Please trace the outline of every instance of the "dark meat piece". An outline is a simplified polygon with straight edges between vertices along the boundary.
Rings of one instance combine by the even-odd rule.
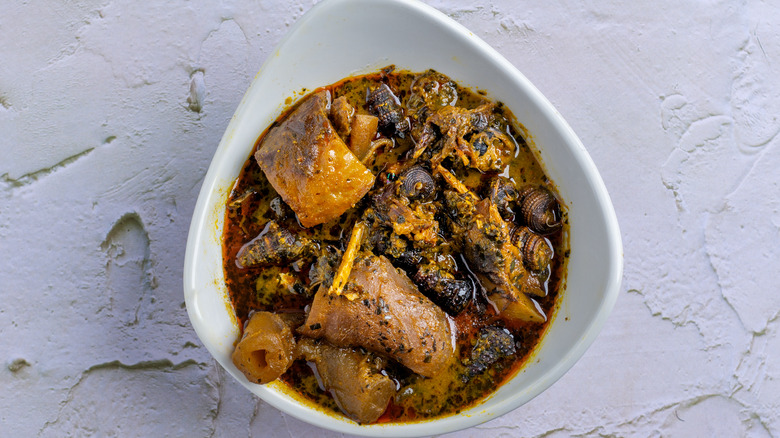
[[[237,255],[237,262],[240,267],[271,266],[284,266],[296,260],[310,257],[317,246],[314,242],[304,237],[296,235],[281,227],[274,221],[269,221],[266,226],[260,234],[241,248]]]
[[[469,281],[456,279],[451,273],[444,269],[440,265],[432,264],[426,264],[419,268],[413,278],[415,282],[428,297],[441,307],[449,314],[454,316],[462,312],[472,299],[472,286]]]
[[[529,274],[524,268],[520,249],[511,242],[510,226],[501,216],[496,206],[487,198],[475,203],[476,195],[461,186],[459,191],[445,191],[446,214],[450,217],[449,227],[470,267],[477,275],[482,285],[486,290],[488,299],[500,314],[508,319],[535,322],[542,322],[547,319],[537,304],[524,294],[544,295],[537,278]],[[449,175],[445,178],[455,178],[452,174],[441,172],[442,176]]]
[[[405,238],[394,233],[391,229],[374,227],[370,232],[368,239],[369,247],[373,248],[379,254],[387,256],[399,266],[408,271],[414,272],[417,267],[423,260],[422,251],[414,246],[414,243]]]
[[[411,87],[411,93],[407,101],[407,106],[411,109],[415,110],[421,107],[426,107],[430,110],[435,111],[446,106],[452,106],[457,102],[458,96],[456,84],[448,77],[433,70],[429,70],[418,77],[416,77]]]
[[[368,213],[378,225],[382,225],[393,229],[394,233],[400,236],[406,236],[414,241],[423,243],[427,245],[435,245],[439,239],[439,223],[434,219],[436,212],[436,207],[430,203],[422,203],[410,204],[408,198],[396,195],[404,181],[397,180],[384,185],[372,198],[372,211]]]
[[[440,149],[431,155],[431,167],[434,168],[447,158],[452,157],[460,161],[463,165],[472,167],[482,172],[501,171],[512,158],[515,147],[514,143],[507,135],[496,129],[489,126],[494,117],[492,104],[485,104],[473,109],[450,106],[445,106],[429,116],[424,127],[421,132],[420,138],[413,151],[411,157],[417,159],[427,148],[432,147],[437,139],[442,138]]]
[[[511,242],[510,224],[503,220],[495,204],[489,199],[481,200],[451,173],[439,165],[436,172],[456,191],[445,191],[445,203],[450,219],[449,227],[470,267],[477,275],[482,285],[487,290],[487,298],[500,314],[507,319],[534,322],[542,322],[547,319],[540,306],[524,294],[544,295],[539,280],[525,270],[519,248]]]
[[[467,134],[472,133],[479,132],[487,128],[493,117],[494,104],[488,103],[479,106],[473,109],[469,109],[451,106],[446,106],[441,108],[429,117],[428,122],[437,126],[444,135],[450,134],[449,137],[462,140]]]
[[[299,354],[307,360],[315,363],[324,388],[328,391],[343,412],[358,423],[372,423],[385,411],[390,399],[396,394],[396,385],[390,378],[382,373],[385,361],[371,354],[362,352],[353,348],[342,348],[307,338],[302,338],[297,345]]]
[[[476,207],[476,214],[465,233],[458,236],[465,257],[473,271],[475,271],[488,292],[487,297],[501,314],[507,318],[533,322],[542,322],[547,319],[538,305],[525,294],[545,295],[540,289],[538,280],[525,270],[519,248],[512,243],[508,225],[501,217],[495,205],[486,199],[479,202]]]
[[[237,345],[232,355],[232,360],[234,364],[246,377],[250,382],[264,384],[275,380],[287,370],[294,360],[295,341],[289,324],[293,323],[291,318],[283,318],[275,314],[267,312],[255,312],[250,318],[244,330],[243,336]]]
[[[459,234],[463,232],[465,227],[472,222],[473,218],[476,213],[476,205],[477,199],[471,192],[462,193],[452,190],[446,190],[444,193],[444,200],[445,212],[450,219],[452,219],[451,226],[452,230],[452,234]]]
[[[279,222],[285,222],[292,219],[294,220],[295,213],[292,210],[283,200],[280,196],[276,196],[269,202],[269,207],[275,218]]]
[[[335,219],[361,199],[374,184],[374,176],[355,156],[336,133],[327,116],[328,92],[322,91],[307,98],[277,126],[270,130],[255,154],[255,158],[271,184],[288,205],[295,211],[301,224],[306,228]]]
[[[493,326],[489,326],[481,329],[478,337],[468,358],[464,359],[463,363],[467,368],[468,374],[472,377],[483,372],[490,366],[502,358],[514,355],[516,351],[513,337],[507,330]]]
[[[409,123],[404,116],[404,112],[398,99],[389,87],[385,84],[381,84],[380,86],[370,92],[367,97],[368,111],[377,116],[379,120],[379,129],[390,135],[407,131],[409,127]]]
[[[322,251],[310,268],[309,273],[310,286],[313,292],[319,287],[329,288],[332,284],[333,278],[341,260],[341,251],[331,245],[327,245]]]
[[[450,156],[456,155],[462,160],[464,165],[469,165],[469,159],[464,153],[470,146],[465,138],[488,127],[489,121],[492,116],[493,104],[485,104],[471,110],[459,107],[449,106],[442,107],[428,116],[425,124],[421,131],[419,139],[412,154],[412,158],[417,158],[439,138],[443,137],[441,149],[432,155],[431,167],[435,168],[445,159]]]
[[[356,259],[344,292],[338,295],[330,294],[326,288],[320,288],[312,302],[307,321],[299,330],[302,335],[325,339],[334,345],[347,347],[360,346],[368,350],[393,359],[420,375],[431,377],[442,371],[453,356],[449,324],[444,312],[421,293],[417,289],[407,276],[395,269],[387,258],[368,255]]]
[[[464,155],[468,157],[470,162],[469,165],[483,172],[492,171],[499,171],[503,169],[511,159],[515,149],[515,145],[508,135],[494,128],[491,127],[472,136],[468,143],[468,147],[464,150]]]
[[[411,87],[411,92],[406,102],[407,111],[412,123],[412,128],[411,135],[418,142],[425,126],[425,122],[428,116],[444,106],[454,105],[458,100],[457,86],[451,79],[444,75],[433,70],[430,70],[416,77]]]
[[[345,96],[341,96],[333,101],[330,112],[334,127],[335,127],[339,136],[343,139],[350,135],[352,122],[355,113],[355,109],[347,100]]]

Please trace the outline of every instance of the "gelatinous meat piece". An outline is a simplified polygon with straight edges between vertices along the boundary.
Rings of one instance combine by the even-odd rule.
[[[264,384],[275,380],[287,370],[294,360],[295,342],[290,326],[281,316],[268,312],[255,312],[247,324],[242,338],[237,345],[232,355],[232,360],[235,365],[246,377],[250,382]]]
[[[360,346],[379,354],[396,360],[416,373],[429,377],[438,374],[453,356],[449,325],[444,312],[421,293],[406,275],[396,270],[387,258],[369,255],[356,259],[344,293],[339,295],[329,294],[325,288],[320,288],[312,303],[306,323],[298,331],[307,336],[325,339],[337,346]]]
[[[372,423],[386,410],[390,399],[396,394],[396,385],[388,376],[382,373],[385,361],[377,356],[352,348],[336,347],[324,342],[316,341],[309,338],[302,338],[297,346],[299,354],[307,360],[315,363],[323,385],[330,393],[342,411],[348,416],[359,423]]]
[[[362,198],[374,183],[374,176],[355,156],[336,133],[327,116],[329,94],[325,90],[308,97],[279,125],[270,130],[255,154],[255,158],[271,184],[284,200],[296,213],[301,224],[307,228],[336,218]]]

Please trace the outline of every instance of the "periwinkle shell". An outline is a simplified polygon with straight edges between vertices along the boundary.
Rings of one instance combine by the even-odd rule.
[[[533,232],[529,227],[519,227],[512,233],[512,241],[521,251],[523,262],[527,269],[536,272],[541,272],[546,270],[549,266],[554,254],[553,249],[549,242],[542,236]]]
[[[410,199],[416,199],[426,201],[431,199],[435,196],[436,188],[435,182],[432,176],[426,169],[421,166],[412,166],[403,172],[399,177],[399,193],[404,196]]]
[[[562,226],[562,216],[559,203],[555,196],[548,190],[542,187],[526,187],[520,191],[520,215],[525,224],[535,232],[542,235],[546,235],[551,234],[559,230]]]
[[[407,131],[409,127],[399,100],[392,91],[386,84],[382,84],[368,94],[366,103],[370,112],[379,118],[378,123],[380,129],[384,131],[389,131],[390,133]]]

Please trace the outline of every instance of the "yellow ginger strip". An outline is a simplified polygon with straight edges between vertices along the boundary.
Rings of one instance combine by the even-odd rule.
[[[440,174],[458,193],[463,194],[470,192],[470,190],[454,175],[446,169],[439,164],[436,168],[436,172]]]
[[[367,229],[366,223],[358,221],[354,226],[351,236],[332,284],[328,292],[330,294],[337,295],[341,295],[344,287],[346,284],[350,274],[356,254],[360,247],[364,235]],[[344,294],[351,301],[357,298],[357,294],[354,293]]]

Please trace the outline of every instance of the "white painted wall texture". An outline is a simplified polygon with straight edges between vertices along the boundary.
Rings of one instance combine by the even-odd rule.
[[[53,1],[31,0],[0,3],[0,385],[0,435],[17,437],[102,436],[336,436],[279,413],[237,385],[210,357],[190,327],[183,300],[181,278],[186,235],[201,180],[228,121],[253,76],[292,23],[312,6],[313,1],[186,1],[148,2],[100,0]],[[549,390],[513,413],[451,437],[514,436],[703,436],[780,437],[780,21],[780,9],[770,1],[596,1],[432,0],[428,1],[498,49],[552,101],[580,136],[601,172],[615,204],[625,246],[625,275],[620,298],[604,330],[582,360]]]

